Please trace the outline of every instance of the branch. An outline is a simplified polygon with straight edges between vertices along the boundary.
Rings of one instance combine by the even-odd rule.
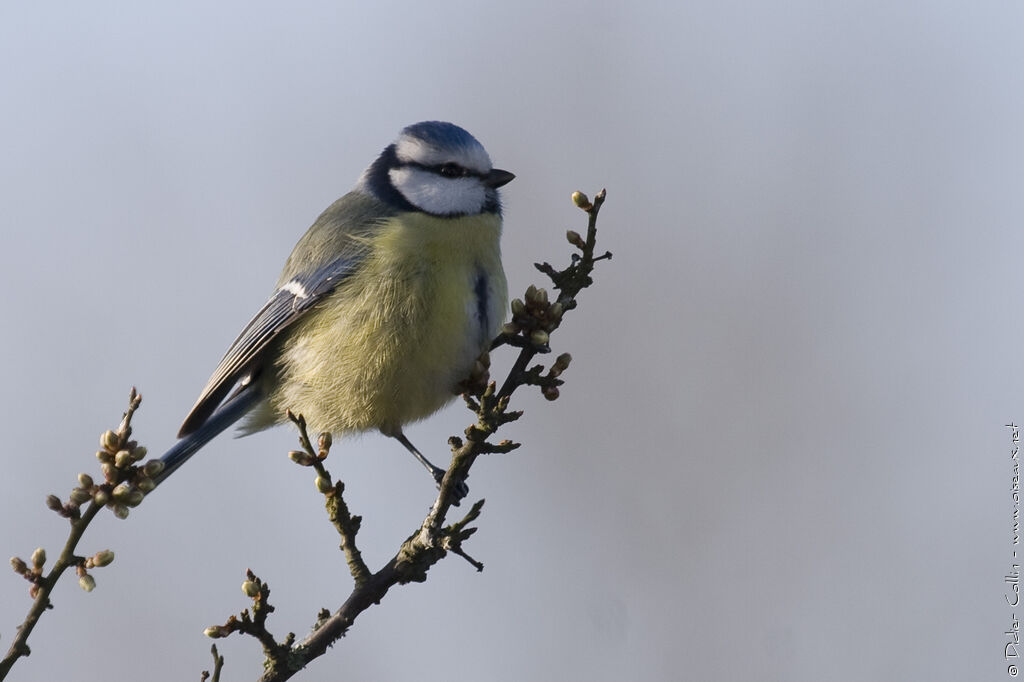
[[[512,321],[504,325],[491,350],[507,345],[521,349],[500,389],[488,378],[489,358],[486,352],[478,361],[470,378],[463,384],[466,404],[475,412],[476,422],[465,430],[465,438],[451,437],[452,458],[432,507],[420,525],[382,568],[372,574],[355,546],[361,518],[351,514],[343,498],[343,482],[334,483],[324,464],[331,446],[330,434],[321,434],[314,451],[303,417],[289,414],[298,429],[301,449],[288,454],[298,465],[311,467],[317,472],[316,487],[324,496],[329,518],[337,531],[355,584],[346,601],[332,614],[322,609],[310,634],[294,646],[292,633],[279,645],[266,628],[265,615],[274,609],[266,602],[270,590],[250,572],[242,590],[253,599],[256,618],[244,611],[239,618],[232,616],[225,625],[208,628],[207,634],[216,638],[243,631],[259,639],[267,656],[261,682],[285,681],[324,652],[345,634],[362,612],[382,600],[394,585],[425,581],[430,568],[450,552],[458,554],[480,572],[484,566],[464,552],[462,545],[477,529],[469,526],[480,516],[484,501],[479,499],[461,520],[443,527],[450,508],[456,503],[474,462],[482,454],[511,452],[520,445],[506,439],[495,444],[489,440],[502,425],[520,418],[521,412],[508,410],[512,394],[522,385],[538,386],[548,400],[557,400],[563,380],[559,378],[572,361],[568,352],[558,356],[545,373],[543,365],[529,366],[537,354],[550,353],[550,336],[560,325],[565,312],[576,308],[578,294],[593,283],[590,276],[597,261],[611,258],[610,251],[595,257],[596,219],[606,194],[602,189],[591,203],[583,193],[575,193],[572,200],[589,215],[586,239],[570,229],[566,239],[579,250],[565,269],[557,272],[549,263],[537,264],[538,269],[549,276],[560,295],[552,304],[546,291],[531,285],[523,298],[512,301]]]
[[[201,675],[200,682],[207,682],[208,679],[211,682],[219,682],[220,678],[220,674],[224,664],[224,657],[219,655],[216,645],[211,645],[211,653],[214,659],[214,671],[212,677],[208,671],[203,671]]]
[[[53,607],[50,596],[57,582],[68,569],[74,567],[81,587],[88,592],[95,588],[95,580],[88,569],[105,566],[113,561],[114,553],[107,549],[88,557],[76,555],[75,550],[85,531],[102,508],[108,506],[118,518],[126,519],[131,508],[137,506],[155,486],[152,478],[162,470],[164,464],[157,459],[138,464],[147,454],[146,448],[131,439],[131,419],[141,403],[141,396],[133,387],[129,397],[129,407],[116,431],[107,431],[100,438],[101,449],[96,453],[105,482],[97,484],[90,475],[83,473],[78,476],[79,485],[72,490],[66,503],[55,495],[47,496],[46,503],[49,508],[70,521],[70,532],[60,555],[47,574],[42,575],[47,553],[43,548],[36,549],[31,558],[31,569],[20,557],[11,557],[12,569],[31,583],[29,593],[33,602],[6,655],[0,662],[0,680],[5,679],[15,662],[31,653],[27,640],[44,611]],[[88,503],[84,513],[80,506]]]
[[[303,451],[291,451],[288,456],[299,465],[313,467],[318,475],[315,481],[315,487],[325,496],[325,505],[330,520],[341,537],[340,547],[344,553],[352,576],[357,586],[368,580],[370,573],[356,545],[355,538],[361,524],[361,517],[351,515],[343,497],[345,485],[342,481],[332,484],[330,475],[323,463],[329,453],[332,442],[331,434],[327,433],[320,434],[318,441],[318,450],[314,451],[308,435],[304,418],[288,411],[288,417],[298,428]]]
[[[292,632],[279,642],[267,629],[267,618],[273,611],[269,586],[249,570],[241,589],[253,602],[252,607],[205,631],[214,639],[239,632],[258,639],[266,655],[264,682],[287,680],[344,635],[363,611],[381,600],[394,585],[425,581],[430,568],[450,552],[462,557],[479,572],[484,566],[463,550],[463,545],[477,530],[470,525],[479,518],[484,502],[479,499],[461,520],[444,526],[448,513],[464,493],[470,469],[480,455],[511,452],[520,446],[510,440],[489,441],[502,425],[520,418],[521,412],[509,410],[511,395],[521,386],[537,386],[548,400],[556,400],[572,356],[563,352],[547,369],[541,364],[530,366],[537,355],[550,353],[550,335],[559,327],[565,313],[577,306],[577,295],[592,283],[591,274],[597,261],[611,258],[610,252],[594,256],[597,216],[606,194],[602,189],[591,203],[583,193],[575,192],[572,200],[589,215],[586,239],[570,229],[565,236],[580,253],[573,253],[569,265],[559,272],[546,262],[535,266],[550,278],[559,295],[553,303],[545,289],[530,285],[523,298],[511,301],[512,318],[492,344],[491,351],[505,344],[520,351],[501,387],[489,380],[489,355],[484,352],[464,384],[463,398],[477,418],[461,437],[448,439],[453,455],[435,500],[420,526],[403,542],[392,559],[374,573],[368,568],[355,542],[361,522],[344,501],[344,483],[334,480],[324,464],[331,447],[331,434],[320,434],[315,450],[302,417],[288,414],[299,430],[301,449],[289,453],[294,462],[314,469],[316,489],[324,496],[328,517],[337,532],[355,587],[334,614],[322,609],[310,634],[298,644]],[[58,580],[74,567],[81,587],[89,592],[97,585],[89,570],[111,564],[115,554],[107,549],[86,557],[75,553],[85,531],[105,506],[123,520],[155,487],[154,479],[165,467],[160,459],[143,462],[147,449],[131,439],[131,420],[142,399],[133,387],[119,428],[102,434],[98,456],[103,482],[83,473],[65,502],[55,495],[47,496],[46,506],[70,522],[70,532],[59,557],[45,576],[46,551],[39,547],[27,562],[17,557],[11,559],[12,568],[30,582],[32,604],[6,656],[0,662],[0,680],[4,680],[16,661],[31,654],[27,641],[43,612],[53,607],[50,596]],[[213,680],[218,680],[225,661],[213,646],[214,665]]]

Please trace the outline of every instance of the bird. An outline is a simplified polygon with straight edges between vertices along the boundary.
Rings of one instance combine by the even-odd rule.
[[[181,425],[177,441],[161,458],[163,469],[154,480],[159,484],[213,438],[237,422],[239,435],[248,435],[287,421],[287,411],[302,415],[311,433],[326,432],[336,435],[376,430],[399,441],[430,473],[439,487],[446,471],[432,464],[404,435],[403,426],[433,414],[461,392],[460,387],[500,329],[507,306],[507,285],[501,259],[502,205],[499,190],[516,176],[493,166],[485,147],[462,127],[445,121],[425,121],[406,126],[360,176],[354,188],[324,210],[293,248],[268,300],[231,344]]]

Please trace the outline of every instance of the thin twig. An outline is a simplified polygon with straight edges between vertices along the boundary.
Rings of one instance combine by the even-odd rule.
[[[543,367],[528,368],[536,354],[549,352],[549,335],[560,325],[563,313],[576,307],[576,295],[592,283],[590,276],[596,261],[611,258],[610,252],[594,257],[597,215],[606,197],[602,189],[592,204],[579,192],[573,199],[589,216],[586,240],[570,230],[566,237],[580,251],[565,270],[557,271],[546,263],[537,265],[538,269],[549,275],[560,294],[556,303],[549,303],[545,290],[530,287],[524,301],[513,302],[513,321],[505,326],[491,348],[505,344],[520,348],[520,352],[500,390],[491,382],[465,396],[467,404],[476,412],[477,422],[465,430],[466,440],[451,438],[452,459],[431,509],[417,531],[405,541],[395,556],[377,572],[362,574],[346,601],[330,616],[322,612],[312,632],[292,648],[286,657],[274,661],[268,660],[261,682],[280,682],[288,679],[344,635],[363,611],[382,600],[392,586],[424,581],[428,570],[450,551],[461,556],[479,571],[484,566],[464,552],[461,544],[477,530],[467,525],[478,519],[484,500],[477,501],[462,520],[443,528],[442,524],[457,498],[456,492],[465,482],[473,462],[482,454],[511,451],[519,445],[510,441],[492,443],[488,440],[502,425],[518,418],[521,413],[508,410],[510,396],[521,385],[538,385],[551,400],[558,397],[559,376],[572,360],[568,354],[560,355],[545,376],[541,374]],[[305,451],[300,459],[312,458],[306,465],[315,467],[319,477],[331,481],[319,458],[315,458],[308,435],[299,435]],[[353,548],[358,525],[347,529],[332,517],[332,521],[338,528],[352,570],[352,561],[345,543],[350,541]],[[339,481],[325,495],[334,494],[340,502],[343,487]],[[305,424],[293,418],[302,433]]]
[[[292,459],[301,465],[310,466],[317,472],[316,487],[325,496],[325,505],[330,521],[337,531],[341,539],[340,547],[345,554],[347,565],[357,586],[369,580],[370,570],[364,561],[356,544],[356,537],[361,524],[361,517],[351,514],[343,496],[345,484],[340,480],[332,485],[331,476],[324,464],[332,445],[329,433],[321,434],[318,440],[319,449],[315,451],[308,435],[305,420],[301,415],[294,415],[289,410],[288,415],[299,431],[299,439],[304,451],[303,453],[291,453]]]
[[[140,504],[146,493],[153,489],[152,476],[158,474],[162,463],[152,461],[140,463],[147,453],[145,448],[131,440],[131,419],[141,403],[141,396],[133,387],[129,396],[129,405],[117,429],[105,432],[100,439],[102,449],[96,453],[100,461],[104,482],[98,484],[87,474],[79,474],[79,486],[73,489],[67,503],[55,495],[47,496],[47,507],[69,520],[70,526],[68,537],[58,558],[44,577],[42,571],[46,553],[39,549],[33,556],[33,569],[15,556],[11,565],[33,584],[30,590],[33,602],[6,655],[0,663],[0,680],[4,680],[16,661],[31,653],[27,641],[43,612],[52,607],[50,597],[61,576],[70,568],[75,568],[82,588],[91,591],[96,583],[87,570],[109,564],[113,559],[113,552],[105,550],[87,558],[74,553],[85,531],[104,506],[110,507],[116,516],[126,519],[130,508]],[[83,513],[80,506],[89,503]]]

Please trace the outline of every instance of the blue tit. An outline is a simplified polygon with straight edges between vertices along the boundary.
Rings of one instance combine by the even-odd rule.
[[[484,147],[464,129],[449,122],[428,121],[407,126],[364,172],[353,189],[326,209],[293,248],[271,296],[229,348],[181,426],[178,442],[161,458],[165,465],[160,482],[215,436],[240,419],[242,436],[285,422],[287,410],[303,415],[311,432],[340,434],[377,430],[400,441],[440,481],[445,471],[431,464],[403,434],[403,425],[427,417],[452,400],[503,322],[507,299],[506,281],[500,257],[502,214],[498,189],[515,178],[512,173],[494,168]]]

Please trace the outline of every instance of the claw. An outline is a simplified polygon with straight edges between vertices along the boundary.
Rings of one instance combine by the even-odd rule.
[[[459,507],[462,500],[467,496],[469,491],[468,485],[464,481],[461,482],[455,487],[454,492],[453,506]]]
[[[460,506],[460,502],[468,495],[469,489],[467,484],[464,481],[457,484],[453,492],[454,493],[453,506]],[[437,488],[440,490],[446,472],[438,467],[433,467],[431,471],[436,483]]]

